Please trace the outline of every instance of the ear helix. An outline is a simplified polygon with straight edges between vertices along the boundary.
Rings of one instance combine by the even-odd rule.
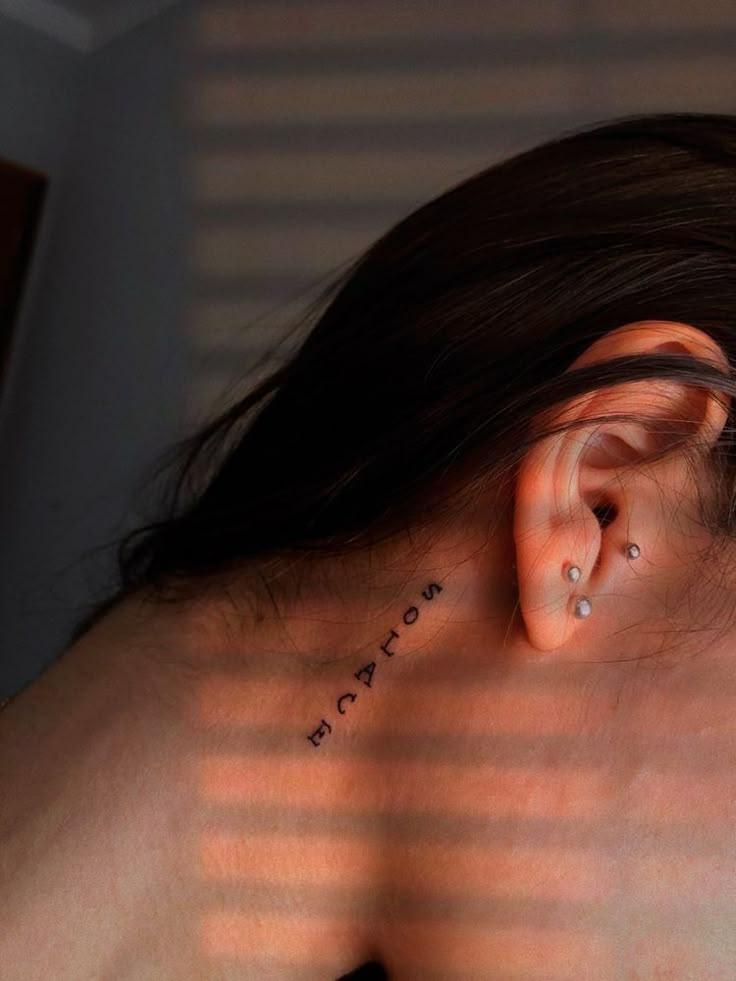
[[[592,603],[588,597],[583,596],[575,598],[575,603],[574,614],[577,618],[584,619],[590,616],[592,612]],[[568,565],[565,570],[565,577],[571,582],[577,582],[581,577],[581,571],[579,567],[575,565]],[[641,554],[640,547],[635,543],[628,543],[625,547],[625,553],[628,558],[633,560],[639,558]]]

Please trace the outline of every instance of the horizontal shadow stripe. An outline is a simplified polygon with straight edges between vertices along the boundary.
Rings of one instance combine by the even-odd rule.
[[[300,276],[292,274],[276,272],[255,276],[249,276],[246,268],[242,274],[217,276],[213,275],[202,276],[192,272],[187,288],[190,299],[243,300],[262,302],[292,302],[302,295],[306,301],[314,299],[320,290],[342,271],[343,265],[327,270],[324,277]]]
[[[289,920],[337,914],[365,920],[399,919],[403,921],[435,919],[443,923],[486,925],[490,928],[521,926],[544,930],[570,929],[572,924],[585,922],[584,933],[605,935],[610,930],[619,931],[622,924],[612,921],[610,905],[615,899],[589,901],[562,899],[551,900],[509,896],[465,897],[454,895],[427,895],[418,891],[400,890],[387,885],[382,887],[354,888],[325,885],[300,887],[292,884],[284,888],[255,881],[243,880],[236,884],[197,879],[203,888],[202,905],[207,905],[209,892],[213,910],[253,911],[285,916],[285,930]],[[695,907],[691,895],[669,896],[668,901],[647,902],[628,895],[627,915],[656,913],[657,935],[699,935],[715,916],[730,917],[733,911],[730,904],[710,902],[701,898]],[[647,922],[647,933],[655,932]],[[187,883],[188,895],[192,887]]]
[[[434,38],[359,40],[295,47],[260,44],[256,34],[241,51],[207,46],[201,38],[192,43],[187,53],[190,71],[205,69],[212,74],[237,72],[244,76],[257,77],[355,71],[378,74],[384,71],[422,72],[430,63],[433,69],[484,67],[489,65],[519,68],[561,64],[595,68],[603,59],[617,67],[624,66],[635,58],[664,59],[676,56],[691,58],[733,57],[736,46],[736,14],[733,27],[659,30],[576,29],[566,36],[537,34],[521,31],[513,35],[460,37],[449,35]]]
[[[262,958],[256,959],[249,957],[246,962],[241,958],[219,953],[211,955],[212,973],[211,978],[220,981],[235,978],[246,980],[256,978],[260,981],[344,981],[351,981],[353,974],[336,975],[334,966],[328,965],[326,961],[306,960],[301,963],[289,962],[272,958]],[[447,971],[436,973],[422,968],[422,981],[448,981]],[[548,981],[548,979],[533,977],[526,972],[523,977],[505,976],[496,981]],[[467,975],[463,973],[463,981],[488,981],[487,976]],[[355,981],[370,981],[370,975],[365,976],[355,973]],[[386,974],[387,981],[401,981],[391,975]],[[356,958],[355,962],[356,970],[359,966]],[[243,974],[245,967],[248,973]]]
[[[340,977],[335,978],[335,970],[313,960],[298,964],[272,959],[256,961],[249,957],[247,964],[250,978],[258,978],[264,981],[323,981],[341,981]],[[458,954],[461,974],[448,975],[447,967],[435,971],[423,964],[421,970],[421,981],[489,981],[487,969],[480,972],[468,969],[463,962],[463,955],[461,950]],[[212,955],[213,977],[218,979],[241,977],[244,967],[243,959],[224,954]],[[503,975],[494,974],[493,981],[550,981],[548,973],[538,974],[525,969],[523,972],[504,971]],[[402,981],[389,973],[387,981]]]
[[[248,221],[271,226],[277,225],[292,233],[301,222],[324,225],[327,231],[331,224],[339,224],[376,227],[377,233],[385,230],[385,226],[403,217],[414,204],[402,197],[392,200],[386,198],[379,201],[347,200],[324,200],[286,201],[239,198],[237,202],[194,202],[188,206],[193,217],[192,237],[196,237],[198,224],[207,225],[215,224],[228,226],[241,224],[247,227]]]
[[[488,111],[476,115],[416,117],[408,109],[405,116],[398,115],[393,119],[324,121],[316,117],[307,123],[301,121],[207,124],[206,120],[187,122],[191,152],[231,149],[244,150],[280,150],[284,153],[310,151],[323,153],[328,167],[330,151],[374,151],[379,144],[388,156],[400,154],[402,150],[444,151],[450,145],[453,149],[474,150],[487,154],[489,165],[503,154],[510,154],[539,141],[559,135],[561,129],[572,129],[588,121],[588,115],[578,108],[541,113],[520,111],[515,114],[493,104],[493,94],[489,93]]]
[[[685,854],[702,857],[723,855],[723,829],[686,821],[669,822],[666,837],[659,826],[632,819],[607,817],[603,819],[552,817],[485,816],[412,812],[360,813],[343,813],[336,809],[324,811],[249,805],[249,809],[207,804],[202,829],[256,834],[301,834],[307,842],[310,835],[354,836],[368,840],[403,841],[436,841],[439,845],[461,839],[469,844],[494,844],[499,841],[520,840],[529,845],[547,845],[556,847],[587,848],[618,853],[625,840],[627,852],[647,854],[652,850],[652,834],[656,837],[656,854]]]
[[[310,960],[299,964],[271,959],[256,960],[247,958],[248,978],[257,978],[263,981],[341,981],[340,977],[335,978],[335,971],[321,962]],[[484,969],[480,972],[468,968],[464,961],[462,949],[458,953],[458,972],[449,976],[447,967],[434,970],[423,963],[421,969],[421,981],[489,981],[488,971]],[[225,954],[212,955],[213,978],[222,979],[239,978],[243,976],[244,959]],[[530,970],[516,971],[504,970],[503,974],[494,973],[492,981],[550,981],[549,973],[539,974]],[[403,981],[390,973],[387,981]]]
[[[595,918],[596,904],[581,901],[545,900],[523,897],[477,897],[467,898],[443,894],[430,896],[417,891],[399,890],[388,885],[383,888],[352,888],[328,885],[279,887],[272,884],[246,880],[234,883],[197,879],[197,888],[203,888],[202,905],[210,904],[217,909],[266,911],[296,919],[337,914],[369,920],[388,917],[394,920],[429,919],[459,923],[473,922],[497,926],[511,926],[523,924],[533,927],[565,928],[584,917],[587,929]],[[600,916],[600,930],[605,928],[604,917]],[[186,884],[187,893],[191,894],[191,884]]]
[[[604,734],[596,745],[590,737],[581,738],[578,732],[530,734],[518,732],[501,732],[458,734],[425,730],[392,730],[388,724],[360,733],[358,721],[351,726],[350,739],[335,739],[329,745],[330,758],[372,761],[406,761],[509,766],[526,765],[543,744],[546,751],[554,755],[574,754],[575,766],[604,766],[609,762],[611,750],[610,738]],[[717,779],[720,773],[733,773],[733,734],[702,739],[697,742],[697,755],[684,759],[692,739],[690,734],[661,738],[653,734],[645,740],[651,771],[684,774],[691,772],[701,775],[706,768]],[[304,733],[284,732],[284,726],[237,727],[230,723],[203,728],[199,736],[199,750],[241,754],[244,760],[252,756],[292,756],[301,745]],[[534,760],[540,771],[557,768],[553,763]],[[662,753],[670,754],[667,759],[660,759]],[[307,722],[304,731],[310,730]]]
[[[677,654],[666,650],[659,656],[601,661],[595,658],[585,659],[582,651],[578,661],[570,664],[571,673],[566,677],[539,677],[528,675],[514,680],[511,690],[520,695],[547,693],[575,694],[589,679],[590,666],[606,665],[605,681],[611,692],[635,670],[642,683],[657,684],[662,672],[665,677],[676,663]],[[417,674],[417,683],[430,692],[442,688],[455,695],[471,690],[471,694],[480,688],[491,692],[495,685],[508,686],[505,678],[491,675],[492,666],[490,662],[478,664],[474,670],[458,673],[451,660],[439,665],[429,665]],[[274,681],[283,677],[285,682],[303,681],[303,663],[282,658],[273,661],[272,651],[259,649],[255,644],[249,650],[247,669],[216,672],[209,677],[219,686],[248,684],[251,679]],[[368,662],[381,650],[377,643],[353,651],[346,649],[320,659],[316,657],[309,664],[310,677],[314,680],[321,673],[320,683],[328,700],[345,690],[345,684],[353,681],[353,672]],[[736,713],[736,678],[727,680],[721,672],[716,677],[704,671],[700,677],[688,679],[687,688],[681,686],[674,693],[693,702],[714,699],[720,703],[724,698],[733,699]],[[242,660],[243,650],[234,650],[224,644],[216,648],[224,662]],[[401,615],[411,601],[407,599],[402,606],[398,604],[398,616],[385,620],[385,635],[393,628],[401,630]],[[402,640],[396,640],[395,655],[411,659],[414,652],[401,649]],[[373,687],[378,692],[377,675]]]

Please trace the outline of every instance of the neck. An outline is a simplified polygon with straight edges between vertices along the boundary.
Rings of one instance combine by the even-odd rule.
[[[270,656],[324,665],[336,658],[373,647],[403,623],[405,638],[413,650],[428,649],[441,631],[455,625],[471,634],[480,630],[497,634],[501,644],[510,637],[516,604],[511,536],[491,534],[486,511],[471,520],[455,521],[446,528],[429,527],[399,541],[395,539],[373,551],[337,558],[333,556],[299,566],[285,561],[254,574],[253,568],[210,585],[185,610],[182,641],[193,640],[192,653],[212,668],[235,668],[245,652],[268,651]]]

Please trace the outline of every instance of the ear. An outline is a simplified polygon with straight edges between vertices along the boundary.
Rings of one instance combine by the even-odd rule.
[[[541,651],[552,651],[566,644],[579,631],[587,630],[589,621],[576,618],[574,598],[583,595],[614,598],[631,575],[625,553],[626,528],[645,529],[651,534],[663,524],[667,500],[678,492],[673,483],[684,483],[688,471],[684,459],[668,458],[663,497],[660,479],[656,488],[637,465],[670,444],[695,435],[710,446],[716,442],[726,422],[730,398],[674,381],[641,381],[605,387],[565,405],[551,417],[553,424],[579,419],[583,427],[546,438],[532,448],[520,466],[515,495],[513,525],[520,607],[530,645]],[[569,371],[600,361],[637,354],[680,353],[704,360],[728,373],[728,358],[708,334],[688,325],[657,320],[630,324],[608,333],[593,344],[570,366]],[[609,414],[630,414],[634,421],[585,424],[585,420]],[[574,583],[565,578],[568,565],[579,566],[581,578]],[[611,523],[600,519],[604,508]]]

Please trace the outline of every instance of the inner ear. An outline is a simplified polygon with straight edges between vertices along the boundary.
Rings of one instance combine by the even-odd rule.
[[[689,353],[688,348],[680,342],[676,341],[669,341],[656,346],[651,353],[675,353],[688,355]]]
[[[593,512],[600,524],[602,530],[614,522],[618,513],[616,506],[611,503],[600,503],[592,508]]]
[[[621,467],[636,460],[640,457],[640,451],[634,446],[614,433],[602,431],[589,440],[586,450],[586,463],[590,466],[602,469]]]

